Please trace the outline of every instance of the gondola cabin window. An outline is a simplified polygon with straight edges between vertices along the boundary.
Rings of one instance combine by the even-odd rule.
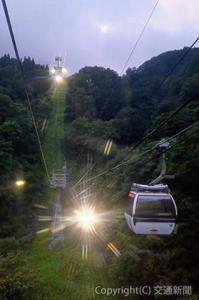
[[[156,195],[152,194],[154,195],[138,195],[136,206],[135,213],[136,216],[149,217],[174,217],[176,216],[175,207],[172,199],[170,195]]]

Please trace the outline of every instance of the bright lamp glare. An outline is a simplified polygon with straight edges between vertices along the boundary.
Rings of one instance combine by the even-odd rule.
[[[55,69],[52,69],[51,72],[53,74],[55,74]]]
[[[55,80],[57,83],[61,83],[63,79],[60,75],[56,75],[58,76],[55,76]]]
[[[15,183],[17,187],[21,187],[25,186],[26,183],[25,180],[17,180]]]
[[[68,72],[66,68],[62,68],[62,72],[63,74],[67,74]]]
[[[92,231],[92,230],[94,226],[99,220],[99,219],[92,208],[88,207],[87,208],[83,208],[75,212],[76,214],[76,220],[78,224],[83,230],[88,231]]]

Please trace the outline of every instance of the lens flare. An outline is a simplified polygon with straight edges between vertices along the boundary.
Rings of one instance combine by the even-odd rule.
[[[97,214],[95,213],[94,208],[90,207],[84,207],[79,210],[75,211],[75,216],[77,224],[84,230],[88,232],[88,231],[92,231],[95,225],[99,222],[99,218]]]

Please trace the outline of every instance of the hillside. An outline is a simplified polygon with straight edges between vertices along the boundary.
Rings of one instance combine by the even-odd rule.
[[[20,73],[18,72],[16,60],[5,54],[0,60],[0,167],[0,216],[1,220],[0,231],[0,299],[37,299],[37,291],[39,284],[34,268],[31,264],[26,255],[35,233],[37,227],[34,204],[39,203],[43,203],[46,191],[46,179],[39,153],[38,145],[27,106]],[[36,64],[31,58],[24,58],[23,64],[28,83],[29,93],[31,97],[32,105],[36,118],[39,131],[42,136],[42,128],[44,120],[48,117],[51,110],[51,103],[48,94],[49,86],[49,81],[46,77],[48,73],[47,67]],[[25,183],[21,186],[17,185],[18,180]]]
[[[164,84],[160,85],[172,67],[186,49],[170,51],[153,58],[138,68],[129,69],[121,78],[115,71],[101,67],[86,67],[67,79],[67,89],[65,98],[62,90],[55,93],[50,83],[47,66],[36,65],[33,59],[25,58],[23,62],[34,112],[50,170],[60,167],[65,158],[71,183],[64,201],[65,214],[72,203],[71,190],[77,194],[88,186],[97,208],[105,212],[111,212],[111,218],[100,227],[101,240],[93,236],[90,241],[91,245],[88,261],[81,261],[81,235],[69,229],[64,230],[66,246],[57,248],[50,252],[48,246],[50,233],[35,237],[35,233],[40,225],[37,221],[38,214],[33,205],[39,203],[50,207],[49,213],[53,213],[54,194],[49,193],[37,143],[27,109],[20,77],[16,65],[16,60],[6,55],[0,59],[0,172],[1,176],[0,197],[0,214],[1,218],[0,235],[0,299],[34,299],[63,299],[66,295],[71,299],[81,299],[82,294],[85,300],[107,298],[93,293],[93,289],[98,282],[102,286],[110,285],[116,287],[133,285],[166,286],[192,286],[194,297],[186,297],[193,300],[198,296],[199,260],[198,224],[199,216],[198,192],[199,160],[198,125],[172,139],[171,148],[166,155],[167,159],[168,172],[176,175],[175,179],[167,181],[178,206],[178,234],[167,237],[153,236],[135,236],[128,228],[123,216],[124,211],[129,204],[128,193],[132,182],[148,183],[159,174],[159,159],[151,149],[160,139],[170,137],[199,120],[199,102],[197,97],[170,121],[159,131],[134,151],[130,148],[146,134],[155,127],[180,105],[199,92],[199,48],[194,48]],[[26,180],[26,186],[18,191],[15,185],[17,178]],[[108,246],[108,241],[118,248],[121,255],[115,256]],[[113,142],[110,152],[105,151],[108,140]],[[88,157],[93,163],[88,172]],[[123,299],[121,295],[109,299]],[[177,294],[172,299],[182,299]],[[64,116],[65,125],[60,123]]]
[[[86,153],[91,153],[96,164],[93,173],[94,178],[93,185],[99,202],[106,203],[107,209],[117,208],[124,211],[128,201],[128,193],[132,182],[148,183],[160,173],[158,157],[152,152],[139,158],[140,154],[152,148],[159,139],[174,135],[199,119],[199,102],[197,97],[158,132],[135,151],[129,151],[129,148],[145,134],[159,124],[176,108],[198,92],[199,84],[199,49],[194,48],[164,84],[159,88],[160,84],[167,75],[169,71],[186,49],[164,53],[150,60],[137,69],[129,69],[126,74],[121,78],[113,71],[97,67],[87,67],[81,70],[70,79],[68,93],[66,97],[66,114],[65,120],[68,127],[66,138],[67,157],[71,160],[76,157],[77,165],[86,159]],[[109,237],[118,246],[122,253],[121,258],[114,258],[109,261],[111,274],[115,280],[115,286],[127,286],[133,282],[137,286],[144,284],[155,285],[192,285],[194,292],[198,292],[198,268],[199,262],[197,254],[199,246],[197,241],[198,231],[198,181],[199,169],[198,156],[199,152],[198,135],[198,126],[175,139],[172,147],[167,156],[168,173],[176,175],[175,180],[167,181],[177,202],[179,213],[179,222],[177,235],[165,238],[157,237],[138,237],[129,232],[124,220],[114,222],[108,233]],[[107,139],[112,139],[113,145],[110,154],[107,158],[104,152]],[[115,169],[121,162],[130,161]]]

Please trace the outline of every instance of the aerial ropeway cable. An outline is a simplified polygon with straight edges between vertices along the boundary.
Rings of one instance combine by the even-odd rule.
[[[123,166],[124,165],[138,161],[141,158],[147,154],[153,151],[154,151],[155,147],[154,145],[153,147],[148,149],[132,158],[132,157],[126,160],[121,162],[110,168],[106,169],[100,173],[90,178],[87,182],[93,181],[100,177],[105,175],[112,171],[113,171]],[[197,121],[192,124],[188,126],[182,130],[170,137],[165,139],[165,141],[173,142],[171,141],[174,140],[179,136],[185,133],[195,127],[199,125],[199,121]],[[177,143],[176,141],[175,144]],[[173,146],[172,144],[171,146]]]
[[[126,68],[130,60],[138,45],[148,25],[154,13],[159,2],[159,0],[155,3],[155,4],[149,16],[146,21],[146,22],[143,27],[134,45],[133,46],[133,47],[130,52],[129,56],[128,56],[120,73],[120,77],[122,75]]]
[[[155,134],[157,132],[172,119],[177,114],[185,107],[195,99],[199,97],[199,93],[196,93],[195,95],[190,98],[182,104],[164,120],[156,127],[153,129],[148,133],[129,149],[127,153],[125,153],[125,157],[132,151],[134,150],[149,138]],[[168,72],[165,77],[160,84],[156,89],[154,92],[157,92],[174,72],[179,65],[180,65],[184,58],[188,55],[191,50],[199,40],[199,37],[197,37],[186,51],[181,55],[177,61]],[[126,65],[130,59],[131,56],[135,50],[140,39],[149,21],[152,16],[159,1],[157,1],[153,9],[147,22],[144,27],[140,37],[136,42],[128,59],[127,60]],[[124,158],[121,162],[111,169],[112,170],[116,169],[123,165],[127,163],[125,159]],[[102,173],[95,176],[94,179],[106,174],[108,172],[104,171]],[[74,185],[76,185],[81,182],[82,178],[80,178],[76,184]],[[123,72],[125,68],[125,64],[124,66],[124,67],[120,75],[122,75]],[[144,152],[145,155],[147,153],[151,150]],[[83,177],[84,179],[84,174]]]
[[[27,85],[24,72],[23,66],[19,56],[19,54],[16,42],[14,35],[10,18],[6,3],[6,1],[4,0],[2,0],[3,9],[5,14],[6,19],[10,35],[13,46],[17,61],[19,69],[21,74],[22,80],[23,85],[26,98],[28,105],[28,109],[29,109],[35,133],[38,143],[41,156],[45,171],[48,181],[50,181],[50,177],[46,160],[44,152],[42,146],[38,130],[37,126],[32,107],[30,96],[28,92]]]

